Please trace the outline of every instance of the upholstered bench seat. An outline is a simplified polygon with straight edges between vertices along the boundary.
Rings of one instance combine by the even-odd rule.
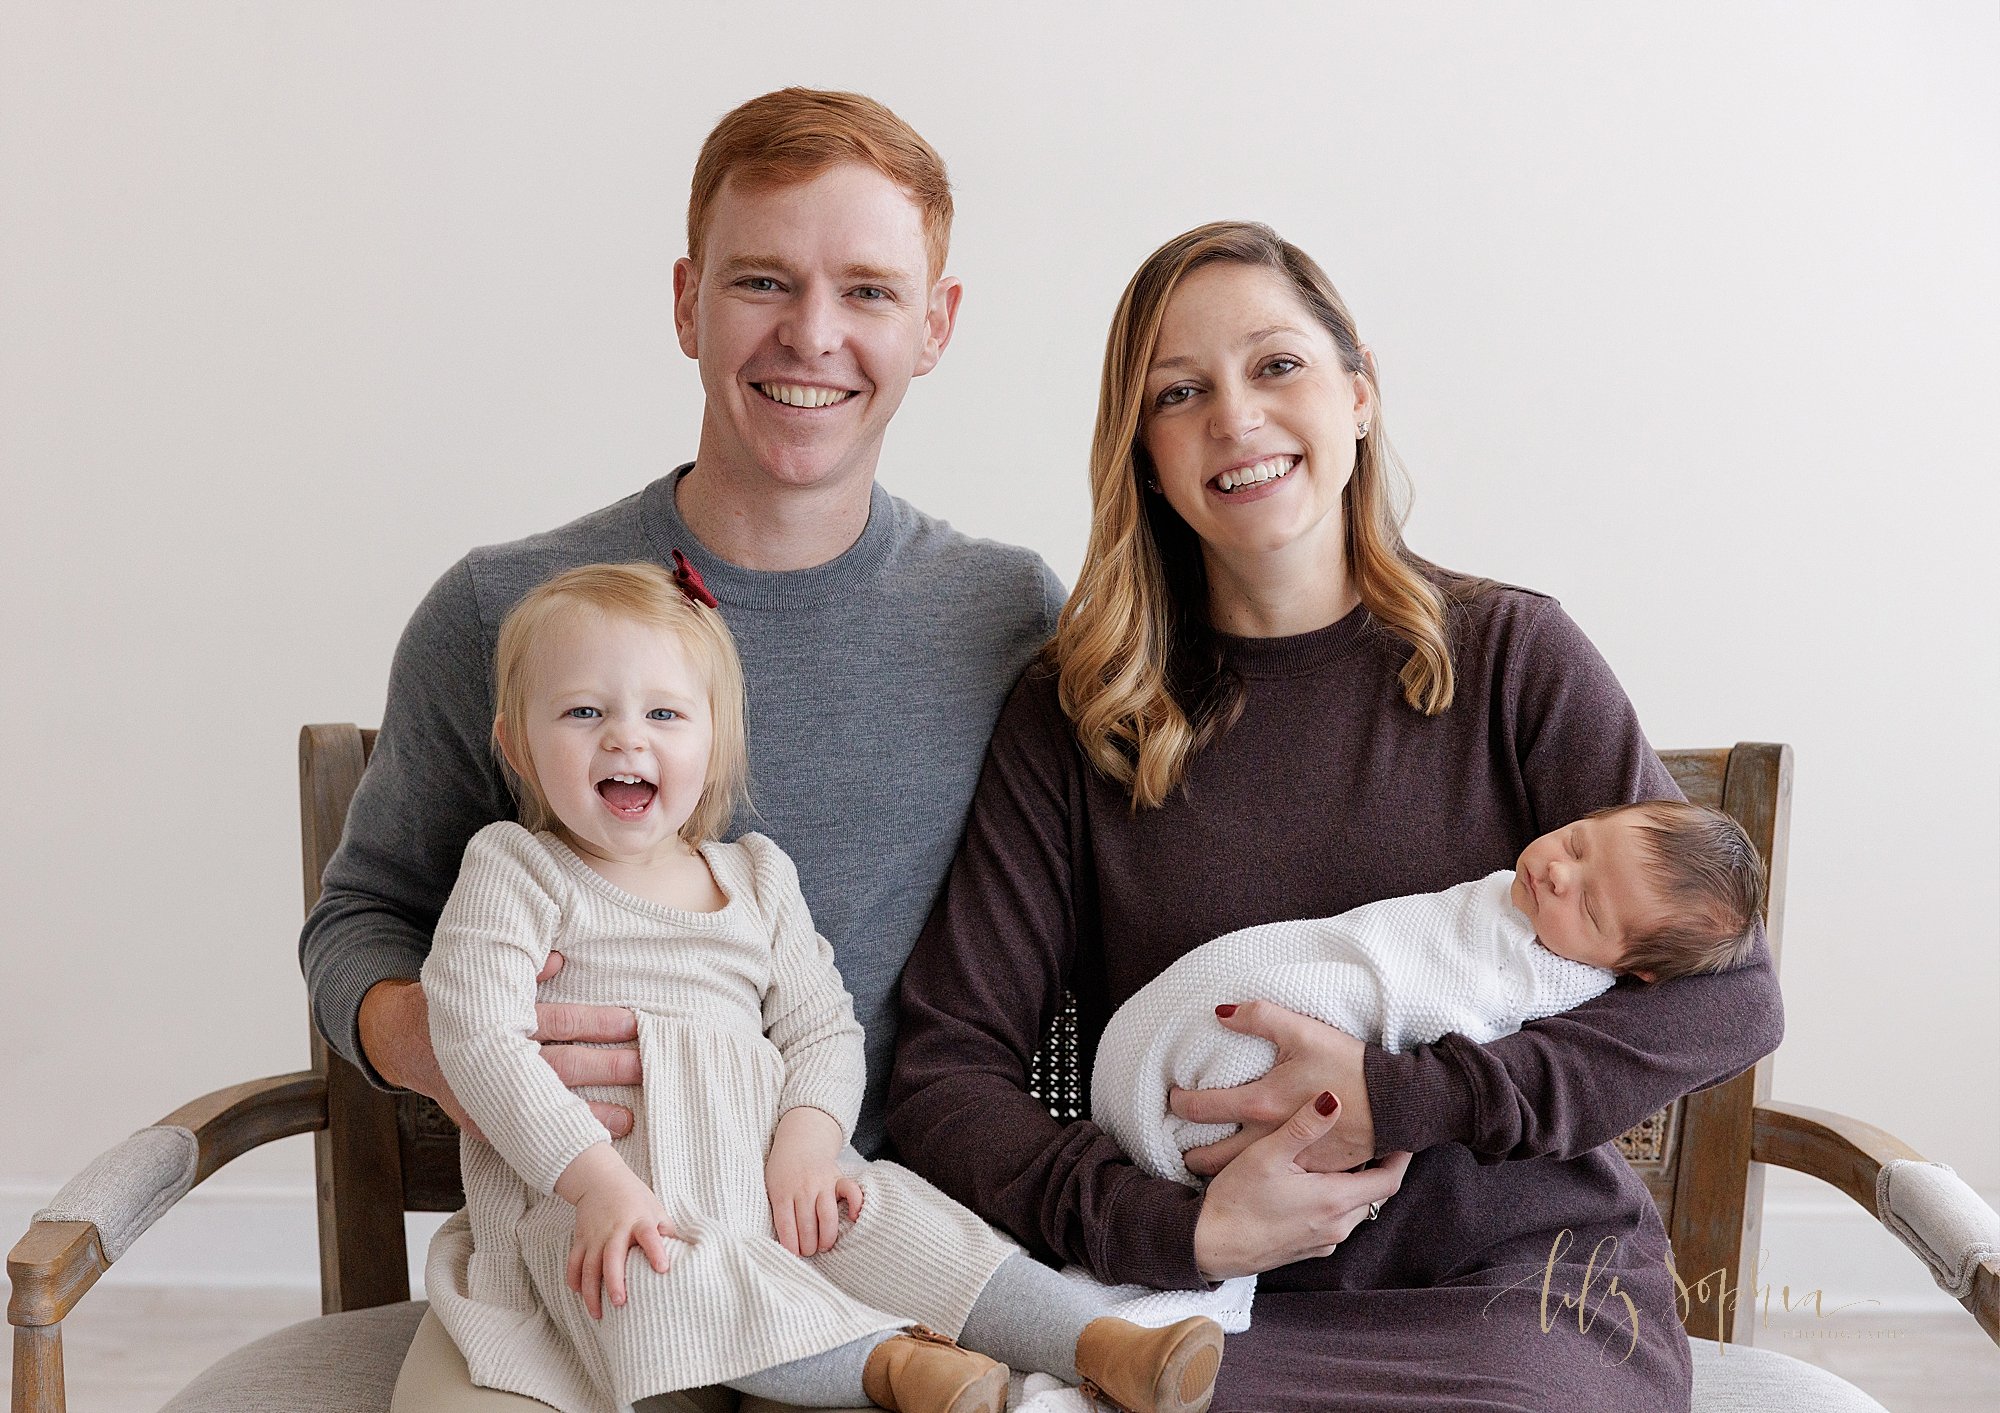
[[[405,1302],[299,1322],[236,1350],[202,1373],[166,1405],[162,1413],[386,1413],[402,1360],[426,1306],[421,1302]],[[1880,1403],[1830,1373],[1779,1352],[1695,1340],[1693,1413],[1885,1413]],[[737,1413],[788,1413],[782,1406],[748,1399]]]

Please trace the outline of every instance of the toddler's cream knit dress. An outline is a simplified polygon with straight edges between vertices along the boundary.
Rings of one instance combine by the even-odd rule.
[[[467,1205],[436,1233],[426,1263],[427,1295],[479,1384],[532,1396],[568,1413],[612,1413],[649,1394],[715,1384],[916,1321],[955,1336],[989,1276],[1015,1248],[970,1212],[898,1164],[841,1158],[866,1197],[858,1223],[844,1219],[834,1251],[802,1260],[775,1240],[762,1164],[779,1115],[803,1103],[826,1111],[851,1135],[865,1081],[861,1035],[827,943],[814,932],[791,859],[761,834],[701,848],[729,903],[713,914],[670,909],[627,893],[592,870],[556,837],[498,822],[473,838],[423,971],[435,1049],[451,1089],[490,1141],[461,1140]],[[552,1192],[555,1180],[581,1150],[608,1137],[585,1098],[630,1105],[636,1124],[613,1148],[657,1192],[681,1234],[663,1276],[636,1249],[627,1264],[628,1302],[595,1322],[563,1280],[575,1209]],[[538,1055],[536,1000],[631,1007],[637,1015],[643,1087],[568,1091]],[[538,991],[535,978],[551,949],[564,953],[564,968]]]

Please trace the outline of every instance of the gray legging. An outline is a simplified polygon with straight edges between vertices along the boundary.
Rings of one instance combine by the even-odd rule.
[[[1023,1254],[1009,1256],[984,1286],[967,1319],[958,1343],[1014,1368],[1053,1374],[1075,1383],[1080,1378],[1074,1362],[1076,1344],[1086,1325],[1107,1313],[1098,1293],[1069,1280]],[[889,1329],[825,1352],[776,1366],[730,1381],[728,1387],[772,1401],[807,1408],[853,1408],[867,1405],[861,1375],[872,1349],[898,1333]],[[680,1394],[639,1400],[634,1413],[681,1413],[688,1406]]]

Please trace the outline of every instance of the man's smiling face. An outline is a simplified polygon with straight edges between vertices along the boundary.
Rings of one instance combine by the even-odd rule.
[[[699,267],[683,258],[675,268],[676,322],[682,350],[698,360],[706,401],[698,463],[703,474],[764,480],[799,489],[872,480],[884,433],[911,379],[933,368],[950,337],[959,295],[958,283],[930,272],[921,212],[899,186],[872,167],[847,162],[800,184],[762,188],[727,182],[713,205]]]

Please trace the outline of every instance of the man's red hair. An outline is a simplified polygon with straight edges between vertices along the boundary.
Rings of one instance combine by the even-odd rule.
[[[749,100],[723,117],[706,139],[695,166],[688,210],[688,254],[699,266],[710,212],[725,183],[733,179],[753,189],[803,183],[840,164],[854,161],[876,169],[902,188],[921,211],[931,279],[941,274],[948,251],[953,210],[948,176],[941,158],[919,134],[884,105],[860,94],[789,87]]]

